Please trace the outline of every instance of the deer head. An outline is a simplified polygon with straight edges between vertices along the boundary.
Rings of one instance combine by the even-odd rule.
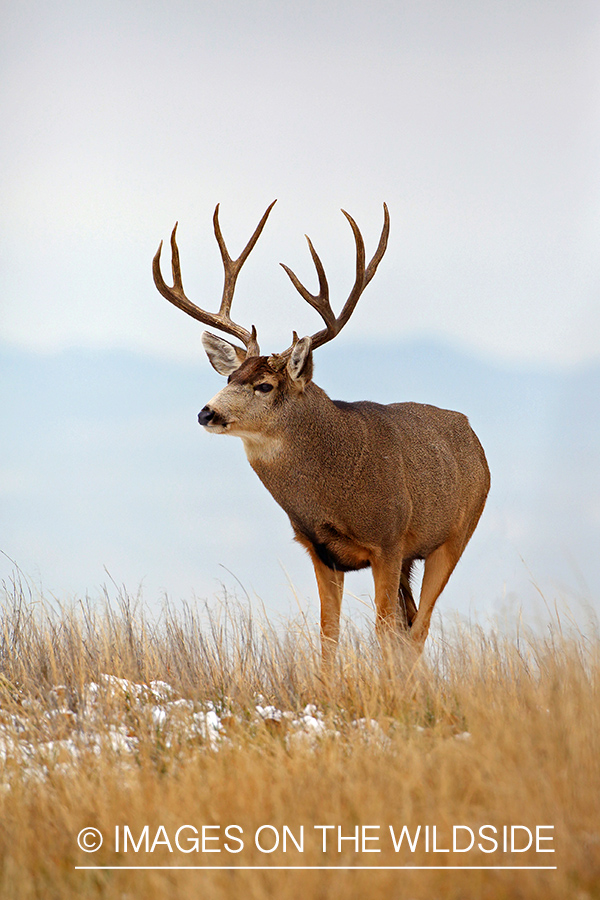
[[[235,286],[239,271],[255,245],[274,205],[274,200],[268,207],[242,253],[233,261],[223,239],[219,222],[219,204],[215,209],[213,220],[214,230],[224,266],[224,288],[218,313],[210,313],[191,302],[184,293],[176,235],[177,223],[171,235],[173,286],[168,286],[163,279],[160,266],[162,241],[153,260],[153,274],[156,287],[165,298],[192,317],[240,340],[244,348],[209,332],[203,332],[202,343],[211,363],[218,373],[228,377],[228,385],[205,406],[198,416],[200,424],[213,433],[228,433],[250,439],[269,431],[269,422],[277,408],[281,414],[282,401],[289,402],[303,393],[312,378],[312,351],[333,339],[349,320],[362,293],[373,277],[386,250],[389,232],[389,212],[384,203],[384,223],[377,249],[369,264],[365,267],[365,247],[359,228],[351,216],[342,210],[351,226],[356,246],[356,275],[353,287],[339,315],[335,316],[329,300],[329,287],[322,263],[308,235],[308,245],[318,275],[319,289],[317,294],[311,294],[287,265],[281,264],[300,294],[320,315],[325,327],[310,336],[299,339],[294,331],[292,343],[283,353],[261,356],[254,324],[249,330],[231,320],[230,314]]]

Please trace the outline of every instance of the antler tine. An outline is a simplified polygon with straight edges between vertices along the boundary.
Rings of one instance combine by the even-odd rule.
[[[178,223],[176,223],[173,229],[170,240],[171,248],[171,265],[174,284],[170,288],[163,279],[160,264],[163,242],[161,241],[153,260],[153,275],[155,284],[160,293],[168,300],[183,311],[202,322],[218,327],[213,315],[199,308],[188,299],[184,291],[181,277],[179,252],[176,240],[176,234]]]
[[[242,266],[260,236],[272,207],[276,201],[273,201],[267,209],[245,248],[236,260],[232,260],[225,245],[221,232],[218,219],[218,203],[213,218],[215,233],[222,257],[225,273],[225,281],[222,300],[218,313],[211,313],[202,309],[193,303],[186,297],[182,283],[179,252],[176,240],[177,222],[171,234],[171,262],[173,278],[173,287],[168,286],[162,276],[160,264],[162,240],[153,260],[153,275],[155,284],[160,293],[173,304],[194,318],[205,324],[238,338],[246,347],[249,356],[255,356],[260,354],[255,326],[249,331],[231,320],[230,310],[237,277]]]
[[[335,317],[329,301],[329,289],[322,264],[308,236],[309,247],[318,274],[320,291],[318,295],[312,295],[301,283],[294,273],[286,265],[281,264],[296,288],[304,299],[319,312],[327,327],[311,336],[311,344],[314,349],[332,340],[346,324],[353,312],[362,293],[374,275],[387,247],[390,223],[389,210],[384,202],[384,224],[376,251],[365,270],[365,248],[361,233],[355,221],[346,211],[342,210],[352,229],[356,246],[356,274],[354,286],[339,316]],[[289,355],[294,345],[282,354]]]
[[[216,205],[213,217],[214,232],[221,254],[225,275],[225,280],[219,314],[223,315],[228,317],[233,297],[237,277],[241,268],[260,236],[271,210],[277,201],[275,199],[268,207],[247,244],[237,259],[233,260],[228,251],[221,230],[219,220],[219,204]]]
[[[387,247],[390,223],[389,212],[386,204],[384,202],[384,222],[378,246],[374,255],[365,270],[365,248],[361,233],[354,219],[344,210],[341,210],[350,223],[355,238],[357,254],[356,277],[354,286],[337,320],[337,327],[336,334],[342,329],[351,316],[362,293],[374,275]]]
[[[366,270],[365,276],[364,287],[368,284],[373,277],[386,251],[389,236],[390,224],[390,218],[387,205],[384,201],[383,205],[384,213],[384,224],[377,249]]]
[[[286,272],[294,285],[305,301],[318,311],[328,328],[334,327],[335,317],[329,301],[329,288],[323,265],[308,235],[305,235],[317,273],[319,282],[319,294],[315,295],[311,294],[294,273],[288,266],[282,263],[280,264]]]
[[[178,225],[178,222],[176,222],[172,232],[170,240],[171,248],[171,262],[172,274],[174,282],[174,288],[184,295],[180,266],[180,259],[178,246],[176,242],[176,233]]]

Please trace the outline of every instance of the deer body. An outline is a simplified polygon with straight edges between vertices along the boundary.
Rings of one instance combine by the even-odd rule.
[[[330,659],[338,637],[344,572],[369,567],[373,570],[378,633],[407,631],[418,648],[425,642],[434,605],[470,538],[482,512],[491,482],[483,448],[464,415],[425,404],[332,401],[313,381],[313,347],[333,338],[345,323],[384,253],[389,223],[387,215],[378,250],[366,270],[364,264],[364,247],[357,227],[349,216],[357,246],[357,279],[351,295],[338,319],[334,318],[327,296],[327,284],[320,260],[309,241],[321,288],[319,296],[310,295],[289,269],[285,269],[304,298],[320,312],[327,326],[321,333],[295,341],[287,351],[267,357],[259,355],[255,329],[249,332],[229,320],[233,280],[265,223],[270,207],[240,258],[233,262],[224,249],[216,209],[215,230],[225,264],[226,284],[220,314],[208,314],[191,304],[183,294],[176,243],[172,237],[174,287],[166,287],[159,270],[159,252],[155,258],[154,278],[161,293],[189,313],[238,337],[246,344],[246,350],[206,331],[202,342],[213,366],[229,383],[199,412],[199,422],[210,432],[241,437],[251,467],[289,517],[296,538],[308,551],[315,569],[321,603],[321,630],[324,661]],[[426,560],[418,610],[409,584],[414,561]]]
[[[279,453],[262,457],[251,454],[249,461],[261,481],[288,515],[296,532],[308,539],[331,567],[345,572],[370,565],[369,548],[395,548],[402,538],[407,557],[424,558],[447,538],[448,523],[459,518],[468,497],[462,497],[459,461],[455,455],[449,426],[456,426],[458,415],[415,404],[395,404],[387,406],[366,402],[344,403],[332,401],[314,384],[304,404],[293,404],[293,414],[280,423],[284,433]],[[419,452],[415,454],[415,432],[420,440]],[[411,480],[410,474],[417,466],[420,476]],[[428,419],[427,433],[423,434],[422,418]],[[464,419],[463,432],[471,431]]]
[[[200,422],[209,430],[241,436],[251,467],[289,518],[297,540],[309,551],[317,574],[321,596],[323,638],[334,643],[338,635],[343,573],[371,566],[374,572],[379,630],[411,627],[411,634],[422,643],[427,633],[433,605],[468,541],[483,508],[489,487],[489,474],[483,450],[465,415],[417,403],[378,404],[366,401],[350,403],[332,400],[312,380],[312,361],[293,378],[270,367],[268,357],[257,357],[239,366],[230,377],[230,383],[213,398],[200,414]],[[421,599],[419,617],[410,590],[410,574],[414,560],[425,559],[444,547],[442,566],[437,559],[437,574],[426,606]],[[272,390],[263,395],[256,387],[271,384]]]

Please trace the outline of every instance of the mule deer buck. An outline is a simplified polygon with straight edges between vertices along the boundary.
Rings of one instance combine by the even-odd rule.
[[[376,252],[366,267],[363,238],[353,218],[343,211],[353,231],[356,247],[356,279],[339,317],[332,310],[324,268],[309,238],[308,244],[318,277],[319,293],[312,295],[287,266],[282,265],[301,296],[321,315],[325,328],[300,340],[294,331],[292,344],[282,354],[261,355],[254,325],[249,331],[229,318],[238,273],[259,238],[274,203],[270,204],[241,255],[233,261],[228,252],[219,225],[219,205],[212,220],[224,267],[224,288],[219,311],[211,314],[195,305],[184,295],[175,227],[171,236],[173,287],[166,285],[160,270],[161,243],[152,263],[156,288],[170,302],[199,321],[239,339],[243,347],[208,332],[202,333],[203,346],[214,369],[229,380],[199,413],[198,421],[208,432],[240,436],[251,467],[289,517],[296,539],[306,548],[314,566],[321,603],[321,640],[323,661],[332,660],[338,638],[344,573],[370,566],[374,577],[377,634],[405,632],[420,650],[427,636],[433,608],[466,546],[482,513],[491,481],[483,448],[464,415],[425,404],[332,401],[313,381],[313,351],[332,340],[346,324],[385,253],[389,231],[389,213],[384,203],[384,224]],[[418,609],[411,592],[411,573],[416,560],[425,561]]]

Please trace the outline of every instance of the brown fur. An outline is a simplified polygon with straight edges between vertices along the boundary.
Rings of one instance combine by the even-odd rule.
[[[254,385],[266,377],[276,376],[275,372],[269,364],[267,357],[251,357],[243,362],[241,366],[228,377],[228,384],[247,384]]]
[[[366,401],[350,403],[332,400],[312,380],[312,354],[309,348],[300,377],[292,378],[288,367],[272,366],[268,357],[249,357],[229,376],[229,383],[207,406],[230,433],[242,436],[250,464],[268,490],[288,515],[297,540],[309,551],[316,571],[321,600],[323,648],[326,656],[337,639],[344,572],[371,566],[374,576],[378,631],[410,629],[410,636],[419,647],[426,639],[433,607],[473,532],[483,509],[491,480],[483,449],[464,415],[425,404],[403,403],[383,405]],[[412,598],[410,575],[414,560],[426,560],[419,609]],[[266,382],[274,386],[270,392],[261,395],[256,386]]]

